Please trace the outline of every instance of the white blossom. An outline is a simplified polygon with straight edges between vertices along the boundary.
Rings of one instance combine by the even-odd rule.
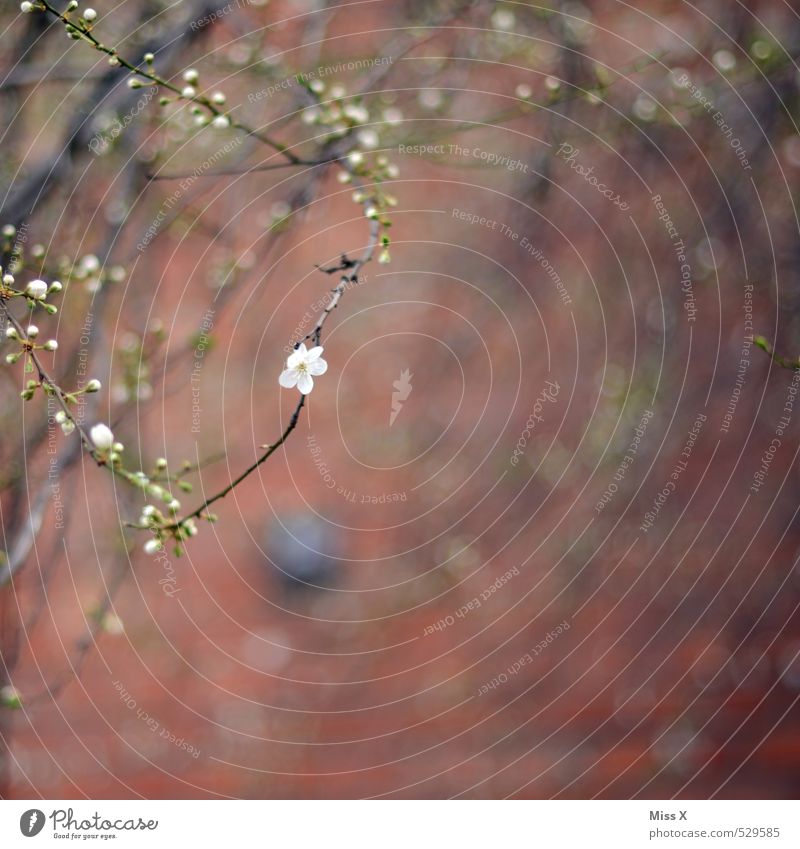
[[[303,395],[309,394],[312,390],[314,385],[313,376],[319,376],[327,372],[327,362],[320,357],[324,349],[319,345],[308,350],[303,342],[287,359],[286,366],[279,378],[280,385],[285,388],[292,388],[296,386]]]

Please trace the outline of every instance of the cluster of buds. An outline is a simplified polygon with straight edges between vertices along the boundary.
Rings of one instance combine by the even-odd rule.
[[[359,129],[370,121],[370,113],[360,97],[348,97],[344,86],[337,84],[331,86],[327,91],[324,82],[318,78],[308,82],[301,78],[301,82],[316,100],[316,104],[304,110],[301,117],[304,123],[321,127],[327,140],[342,138],[357,129],[363,140],[364,146],[374,148],[379,144],[378,134],[372,129]]]
[[[390,262],[388,230],[392,226],[388,216],[389,209],[397,204],[396,198],[384,190],[381,184],[387,180],[395,180],[399,175],[399,169],[385,155],[372,153],[381,143],[378,131],[372,126],[366,126],[370,120],[370,112],[359,97],[347,99],[345,87],[336,83],[326,91],[325,85],[319,78],[304,84],[317,102],[302,113],[304,122],[325,127],[328,140],[344,137],[355,142],[347,155],[340,161],[341,169],[338,178],[341,183],[349,184],[355,181],[363,186],[354,192],[353,200],[362,206],[367,219],[379,222],[381,231],[379,262],[383,264]],[[399,109],[391,107],[384,110],[381,122],[376,120],[376,125],[383,123],[393,126],[402,122],[403,116]]]
[[[397,205],[397,200],[393,195],[385,191],[382,184],[387,180],[396,179],[399,173],[397,166],[389,162],[385,156],[380,154],[371,161],[361,151],[355,150],[348,153],[344,173],[349,176],[355,175],[371,182],[353,193],[353,200],[362,206],[366,217],[379,223],[381,230],[380,240],[381,250],[378,259],[379,263],[385,264],[390,261],[389,247],[390,243],[389,230],[391,222],[388,216],[389,210]]]
[[[95,9],[87,6],[77,17],[75,21],[69,16],[79,8],[79,0],[70,0],[63,14],[67,36],[72,39],[78,40],[84,38],[86,33],[90,31],[97,18],[97,13]],[[24,13],[29,13],[37,11],[46,11],[46,5],[28,0],[24,0],[20,5],[20,10]]]
[[[27,353],[37,350],[52,352],[57,350],[58,344],[55,339],[48,340],[42,344],[36,342],[40,331],[36,325],[30,324],[20,332],[13,324],[6,327],[5,336],[8,341],[15,342],[19,345],[19,349],[6,355],[5,360],[7,364],[14,364]],[[34,390],[39,384],[34,382],[29,382],[28,388],[22,394],[23,400],[30,400],[33,396],[33,390],[29,387],[34,383]]]
[[[0,269],[0,299],[9,300],[16,298],[24,298],[31,312],[39,308],[52,315],[57,313],[58,309],[54,304],[47,303],[48,295],[62,292],[63,286],[58,280],[49,284],[38,278],[30,281],[22,288],[18,288],[16,282],[14,274],[7,270]]]
[[[175,92],[175,96],[162,96],[159,101],[161,106],[166,106],[172,103],[182,101],[192,102],[191,113],[195,125],[200,127],[209,125],[217,129],[224,129],[230,127],[232,123],[230,116],[224,109],[226,102],[226,95],[220,91],[214,91],[208,95],[199,93],[200,87],[200,76],[198,71],[192,67],[182,72],[181,87],[171,85],[167,86]],[[150,85],[160,80],[150,78],[146,83],[133,76],[128,82],[129,87],[136,88],[146,85]],[[152,54],[145,55],[145,63],[152,64]]]

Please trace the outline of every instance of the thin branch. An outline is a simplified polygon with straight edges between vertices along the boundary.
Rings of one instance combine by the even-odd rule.
[[[347,268],[349,273],[343,276],[333,292],[331,299],[319,316],[313,329],[303,339],[313,339],[318,344],[321,338],[322,330],[327,318],[338,305],[342,296],[348,287],[357,281],[359,270],[371,260],[378,242],[380,229],[379,223],[373,219],[370,223],[370,235],[368,243],[360,257],[354,260],[343,257],[342,265]],[[302,395],[287,426],[277,441],[266,447],[265,453],[220,491],[206,499],[201,505],[181,519],[164,527],[168,530],[178,528],[190,519],[207,518],[207,510],[214,503],[223,498],[248,477],[282,445],[295,428],[306,399],[306,395]],[[143,527],[133,523],[132,527]]]

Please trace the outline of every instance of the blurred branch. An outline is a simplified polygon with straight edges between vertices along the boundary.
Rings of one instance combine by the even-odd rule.
[[[792,358],[786,357],[777,353],[764,336],[754,336],[753,343],[762,350],[778,365],[783,368],[794,370],[800,369],[800,356]]]
[[[125,111],[134,105],[140,95],[126,88],[115,91],[119,86],[120,76],[118,69],[110,68],[100,79],[78,109],[77,113],[66,129],[55,151],[55,158],[50,156],[37,166],[9,200],[0,209],[0,216],[5,221],[18,225],[28,217],[34,210],[56,187],[73,173],[75,161],[89,153],[89,143],[93,136],[92,126],[88,118],[99,104],[103,103],[113,110]],[[168,66],[185,46],[195,40],[204,30],[187,28],[183,22],[166,31],[153,48]],[[199,0],[189,5],[190,13],[197,18],[215,11],[218,5],[217,0]],[[56,16],[61,17],[59,12],[51,10]]]

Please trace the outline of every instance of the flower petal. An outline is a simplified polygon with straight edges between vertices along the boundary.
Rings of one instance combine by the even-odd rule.
[[[300,373],[296,369],[290,368],[286,368],[281,374],[279,378],[279,384],[285,388],[292,388],[297,385]]]
[[[296,368],[300,363],[304,361],[307,355],[307,352],[304,344],[301,344],[298,348],[287,357],[287,368]]]
[[[314,384],[313,378],[306,372],[301,372],[297,384],[298,389],[303,395],[307,395],[312,391]]]
[[[311,362],[319,358],[323,352],[324,348],[321,346],[315,346],[308,351],[306,359],[307,362]]]
[[[328,365],[325,360],[318,358],[309,363],[307,367],[309,374],[316,376],[322,375],[327,371]]]

